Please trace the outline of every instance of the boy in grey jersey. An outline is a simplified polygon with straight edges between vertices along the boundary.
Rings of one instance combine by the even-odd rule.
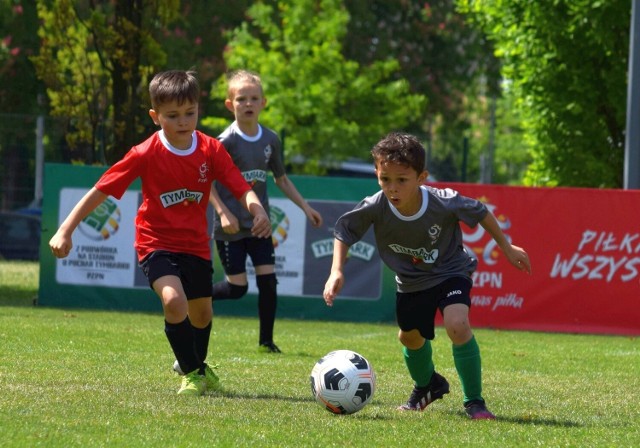
[[[271,238],[256,238],[251,233],[252,218],[226,188],[216,181],[210,199],[216,211],[214,225],[214,239],[226,276],[224,280],[213,285],[212,295],[214,301],[224,299],[239,299],[248,291],[248,281],[245,266],[247,256],[251,257],[255,269],[258,292],[258,312],[260,324],[259,341],[260,350],[277,354],[281,351],[273,341],[273,334],[277,301],[277,281],[275,271],[275,257],[274,246]],[[260,78],[257,74],[246,70],[231,72],[228,78],[228,95],[224,105],[235,115],[235,121],[218,137],[268,212],[269,208],[266,180],[268,172],[272,172],[276,185],[285,195],[303,211],[314,227],[322,225],[322,216],[307,203],[286,175],[281,155],[281,143],[276,133],[258,123],[259,115],[266,103]]]
[[[465,411],[471,419],[495,419],[494,415],[487,409],[482,395],[480,350],[470,327],[468,315],[470,306],[471,276],[476,267],[476,260],[464,250],[459,220],[474,228],[478,223],[491,235],[511,264],[523,271],[531,273],[529,257],[522,248],[512,245],[506,238],[493,214],[480,201],[462,196],[453,190],[432,188],[424,185],[427,175],[424,148],[414,136],[392,132],[374,146],[372,154],[381,191],[361,201],[355,208],[338,219],[334,232],[334,254],[330,275],[325,285],[323,296],[328,306],[332,306],[345,281],[343,271],[349,247],[361,239],[367,230],[373,225],[377,246],[384,263],[397,274],[396,315],[399,327],[399,339],[403,346],[405,363],[414,382],[414,388],[406,404],[400,405],[399,410],[420,410],[449,392],[449,385],[446,379],[435,371],[430,341],[434,338],[434,320],[438,308],[442,314],[444,325],[451,341],[454,362],[463,390]]]

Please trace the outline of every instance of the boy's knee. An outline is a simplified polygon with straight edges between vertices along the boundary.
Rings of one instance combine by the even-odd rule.
[[[414,350],[418,349],[423,346],[425,342],[425,338],[421,335],[419,331],[417,330],[406,331],[400,330],[398,334],[398,338],[400,342],[403,346]]]
[[[232,284],[226,281],[224,281],[214,284],[212,294],[214,300],[219,299],[239,299],[247,293],[248,289],[248,285],[238,285]]]
[[[237,285],[228,283],[229,287],[229,298],[232,299],[239,299],[245,295],[247,293],[248,289],[248,285]]]

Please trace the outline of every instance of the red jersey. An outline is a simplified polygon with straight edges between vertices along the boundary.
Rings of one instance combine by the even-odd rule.
[[[206,211],[208,206],[211,185],[214,180],[218,180],[233,193],[239,200],[250,188],[224,147],[219,141],[198,131],[194,131],[192,147],[186,150],[173,149],[160,130],[140,144],[133,147],[123,158],[104,173],[95,186],[101,192],[119,199],[134,180],[140,177],[142,186],[142,203],[138,210],[136,218],[135,246],[140,260],[157,249],[190,254],[209,260],[211,256]]]

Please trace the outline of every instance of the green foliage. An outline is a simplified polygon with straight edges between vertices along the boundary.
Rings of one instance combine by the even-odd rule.
[[[525,0],[515,0],[508,2],[497,0],[474,1],[460,0],[458,6],[481,26],[494,42],[497,52],[503,63],[503,75],[510,81],[517,100],[516,104],[522,114],[527,143],[531,146],[533,162],[524,181],[530,185],[555,185],[593,187],[622,187],[626,101],[626,75],[629,41],[630,3],[626,0],[595,2],[588,0],[548,0],[532,2]]]
[[[229,69],[248,68],[261,74],[268,104],[260,119],[267,126],[286,134],[285,149],[287,159],[301,158],[316,163],[308,163],[303,168],[305,172],[321,172],[320,160],[354,157],[367,158],[370,147],[390,130],[403,129],[421,117],[426,101],[423,95],[411,93],[407,81],[398,77],[399,63],[393,59],[376,61],[365,67],[343,57],[341,43],[345,36],[350,16],[338,0],[305,0],[296,2],[280,1],[276,9],[265,3],[256,3],[247,11],[250,21],[232,31],[225,59]],[[226,95],[225,78],[221,78],[212,95],[222,102]],[[202,121],[209,126],[219,126],[221,122],[211,117]]]
[[[38,6],[38,14],[42,24],[37,33],[43,42],[39,55],[31,58],[40,77],[49,87],[47,91],[49,98],[51,115],[59,117],[66,117],[70,129],[66,136],[66,141],[72,149],[89,143],[88,151],[83,151],[82,158],[89,163],[96,161],[95,144],[97,127],[105,115],[109,101],[109,82],[108,73],[96,52],[87,50],[91,36],[90,30],[76,21],[72,1],[57,1],[48,9],[42,2]]]
[[[154,36],[163,24],[175,17],[179,4],[178,0],[117,2],[102,1],[96,2],[62,0],[38,1],[38,13],[41,23],[38,34],[41,39],[40,53],[32,59],[39,77],[46,83],[52,115],[66,118],[66,140],[73,151],[71,157],[88,163],[116,161],[134,144],[138,141],[147,121],[148,102],[141,101],[147,88],[148,79],[166,59],[163,51]]]
[[[480,175],[480,160],[487,149],[486,142],[489,136],[489,127],[479,125],[489,120],[489,111],[486,107],[487,97],[496,96],[500,77],[498,60],[493,56],[493,48],[481,31],[465,23],[464,16],[456,11],[454,2],[447,0],[422,1],[418,0],[395,1],[389,0],[353,0],[345,3],[352,17],[345,43],[345,55],[366,66],[373,61],[391,57],[400,63],[399,75],[409,82],[412,91],[423,94],[430,99],[421,120],[408,130],[426,139],[430,149],[429,166],[439,180],[462,180],[463,139],[469,137],[469,152],[466,170],[466,180],[477,180]]]
[[[33,2],[20,2],[12,0],[0,0],[0,208],[12,209],[26,204],[34,198],[29,194],[34,183],[33,159],[35,154],[35,143],[34,134],[36,115],[39,111],[38,98],[42,90],[28,58],[38,51],[39,42],[36,34],[37,24],[36,8]]]

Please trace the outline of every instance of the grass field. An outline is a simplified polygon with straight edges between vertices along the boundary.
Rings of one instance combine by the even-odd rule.
[[[276,341],[285,353],[278,355],[257,353],[257,319],[221,317],[215,319],[209,361],[218,365],[226,391],[193,399],[175,395],[180,381],[171,370],[173,357],[163,332],[163,320],[160,314],[82,311],[33,307],[37,286],[37,264],[0,262],[0,447],[203,447],[397,447],[401,446],[574,447],[640,447],[640,341],[636,338],[475,330],[483,355],[485,397],[497,421],[470,421],[462,413],[460,389],[451,357],[450,343],[441,328],[433,345],[436,368],[451,382],[451,393],[421,413],[400,413],[394,409],[407,398],[411,388],[394,325],[315,322],[280,319],[276,324]],[[308,376],[318,357],[337,348],[349,348],[367,356],[378,373],[377,391],[372,403],[352,416],[334,416],[316,404],[311,396]]]

